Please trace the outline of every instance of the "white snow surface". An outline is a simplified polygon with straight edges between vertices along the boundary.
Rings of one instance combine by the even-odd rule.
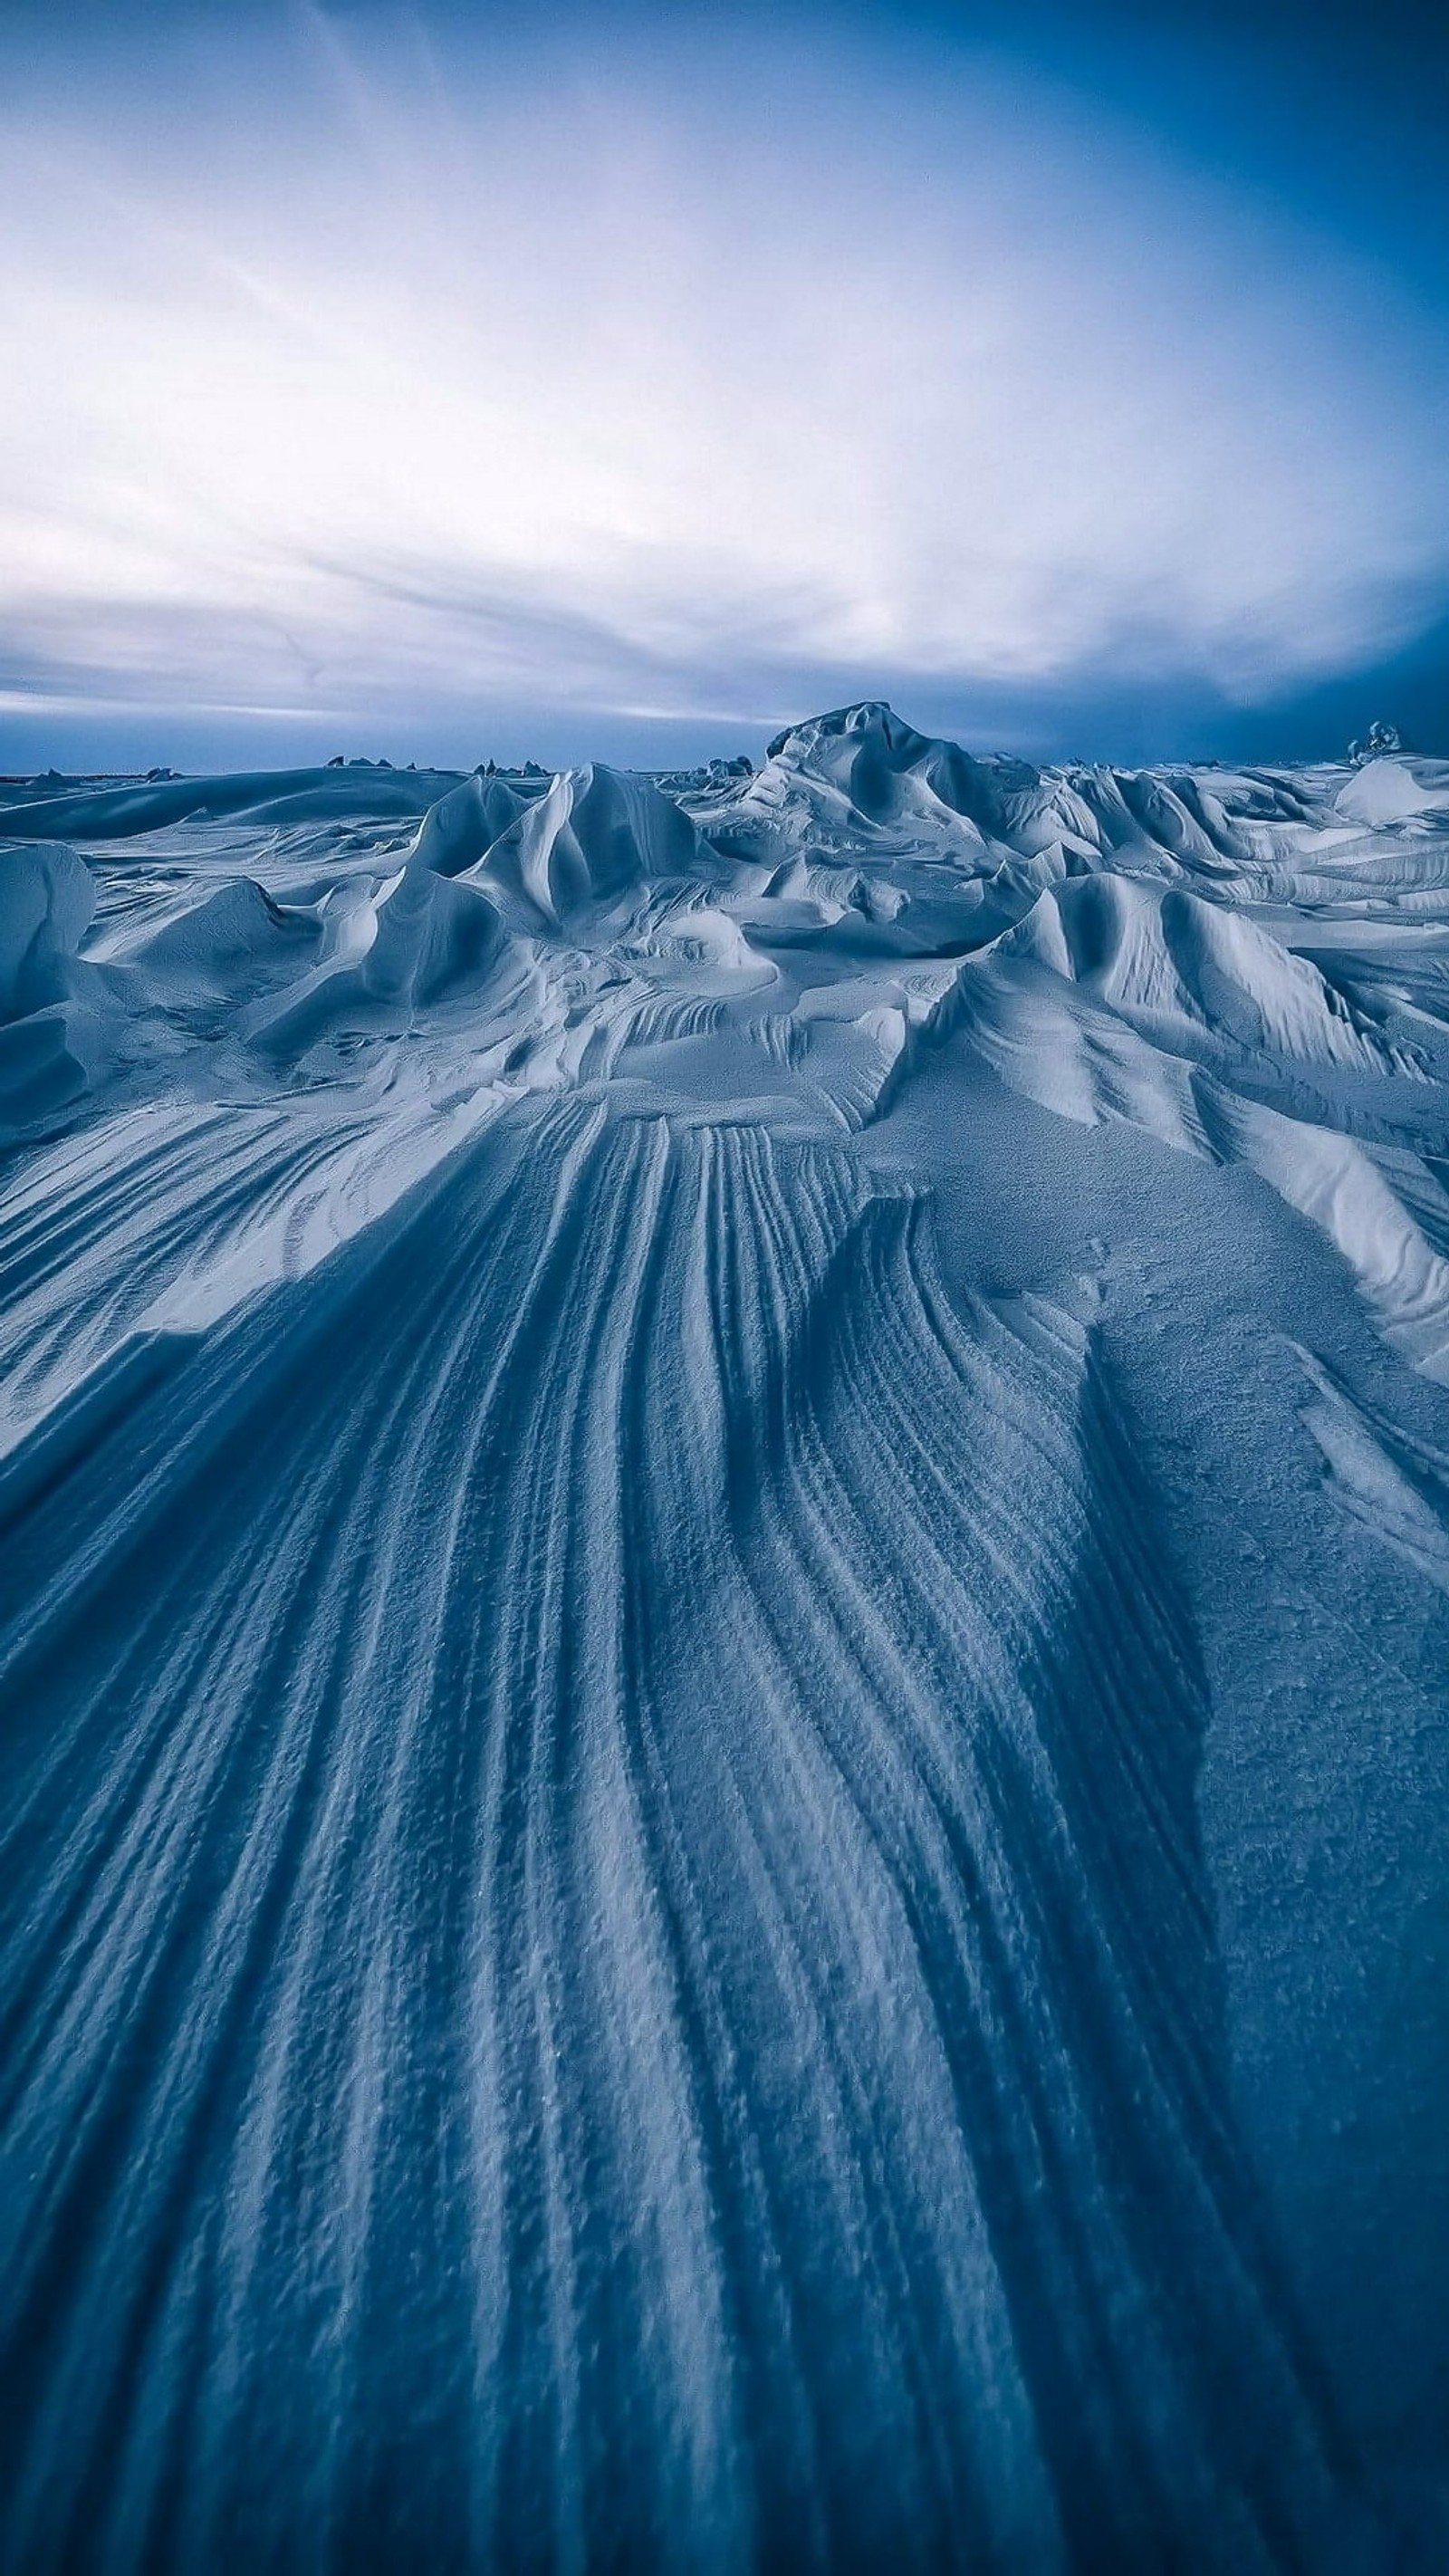
[[[1449,763],[1129,772],[975,757],[868,703],[795,727],[754,775],[471,777],[374,769],[0,788],[0,1647],[5,1715],[0,1899],[0,2561],[21,2569],[1372,2569],[1444,2563],[1449,2186]]]

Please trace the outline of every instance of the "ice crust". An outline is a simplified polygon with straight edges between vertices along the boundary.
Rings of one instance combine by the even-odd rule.
[[[0,2559],[18,2568],[1385,2568],[1443,2563],[1442,2314],[1449,2287],[1445,1677],[1449,1646],[1449,762],[1131,772],[974,756],[869,702],[787,729],[755,772],[455,776],[371,768],[8,788],[0,805],[0,1664],[7,1715],[0,1912]]]

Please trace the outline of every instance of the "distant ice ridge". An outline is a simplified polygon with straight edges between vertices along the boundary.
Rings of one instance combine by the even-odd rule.
[[[1437,2390],[1449,2263],[1442,2010],[1449,1878],[1449,765],[1402,753],[1309,770],[1038,768],[931,739],[872,701],[788,729],[754,771],[439,775],[365,767],[19,792],[0,811],[0,1761],[0,2561],[117,2570],[588,2567],[1366,2570],[1441,2564],[1449,2523]]]

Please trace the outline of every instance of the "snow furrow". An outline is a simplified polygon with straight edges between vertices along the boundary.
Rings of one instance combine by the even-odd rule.
[[[17,798],[0,883],[6,1143],[0,1210],[0,2559],[36,2571],[709,2568],[1377,2570],[1436,2478],[1435,1886],[1443,1881],[1449,1157],[1433,1011],[1447,791],[1433,762],[1356,786],[1341,772],[1044,772],[930,740],[871,703],[793,729],[756,774],[436,780],[346,771]]]
[[[180,1379],[26,1514],[10,1536],[10,1686],[26,1720],[6,1751],[7,2277],[25,2384],[11,2377],[4,2441],[22,2540],[104,2518],[115,2564],[198,2563],[222,2544],[288,2563],[349,2565],[380,2539],[440,2564],[517,2552],[568,2567],[684,2532],[722,2565],[756,2549],[821,2566],[887,2546],[924,2565],[954,2546],[1048,2562],[1192,2524],[1228,2479],[1237,2563],[1271,2565],[1331,2499],[1330,2435],[1220,2103],[1210,1934],[1190,1802],[1201,1685],[1088,1336],[1051,1366],[1001,1320],[946,1304],[913,1200],[864,1196],[844,1160],[737,1127],[692,1132],[561,1103],[490,1128],[357,1245],[213,1331]]]

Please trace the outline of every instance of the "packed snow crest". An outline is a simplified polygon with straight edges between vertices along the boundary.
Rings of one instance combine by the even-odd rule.
[[[0,1651],[6,1708],[0,1909],[0,2559],[25,2570],[717,2569],[1368,2570],[1444,2564],[1443,2316],[1449,2297],[1449,1759],[1449,767],[1382,740],[1338,767],[1129,771],[978,756],[867,702],[792,727],[747,761],[673,775],[327,769],[0,784]]]

